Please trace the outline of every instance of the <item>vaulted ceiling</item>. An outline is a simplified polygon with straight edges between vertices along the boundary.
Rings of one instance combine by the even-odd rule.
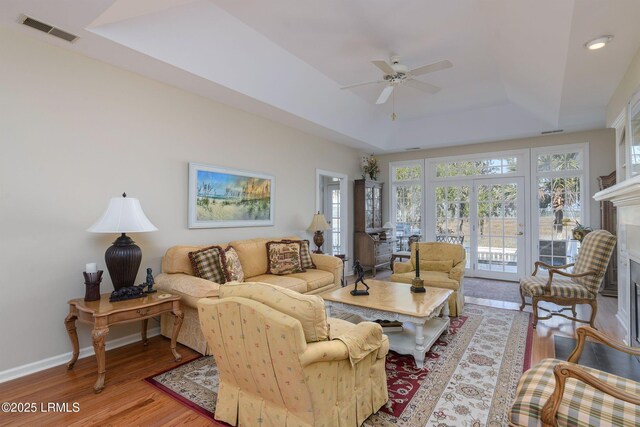
[[[61,46],[326,138],[372,152],[400,151],[412,147],[429,148],[529,136],[560,128],[569,131],[605,127],[605,107],[640,44],[640,0],[406,0],[395,2],[376,0],[325,0],[318,2],[290,0],[4,0],[0,5],[0,23]],[[401,85],[385,105],[374,104],[383,86],[374,84],[342,91],[341,86],[383,77],[371,60],[387,60],[395,53],[409,69],[448,58],[455,67],[417,77],[443,89],[434,95]],[[78,41],[68,43],[18,24],[24,14],[78,35]],[[602,50],[590,51],[583,47],[586,41],[609,33],[616,38]],[[391,121],[392,109],[398,120]]]

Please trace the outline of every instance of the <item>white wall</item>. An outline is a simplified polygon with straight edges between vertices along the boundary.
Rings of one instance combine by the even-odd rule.
[[[640,48],[631,60],[630,64],[625,73],[622,79],[611,97],[607,106],[606,115],[606,122],[608,127],[611,127],[616,119],[626,106],[634,92],[640,89]]]
[[[85,231],[103,212],[109,199],[126,191],[129,196],[139,198],[147,216],[159,228],[159,232],[132,235],[144,252],[137,283],[144,281],[144,269],[151,266],[157,275],[162,254],[172,245],[221,243],[234,239],[303,233],[315,212],[315,168],[348,174],[351,188],[353,179],[359,177],[359,152],[238,110],[5,29],[0,29],[0,254],[0,338],[0,371],[71,351],[63,321],[69,299],[85,295],[81,272],[86,262],[95,261],[104,269],[104,251],[117,236],[92,234]],[[275,227],[187,230],[187,174],[189,161],[263,172],[276,175]],[[110,339],[139,331],[139,324],[111,328]],[[79,327],[80,347],[90,345],[88,326]],[[112,290],[108,275],[101,286],[102,293]]]

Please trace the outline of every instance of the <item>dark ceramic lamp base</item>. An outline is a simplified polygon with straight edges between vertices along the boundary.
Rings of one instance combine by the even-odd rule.
[[[316,254],[323,254],[322,249],[322,247],[324,243],[324,239],[323,232],[321,231],[315,231],[313,239],[314,243],[317,247],[315,251],[312,251]]]
[[[130,237],[123,233],[120,237],[114,241],[112,246],[108,248],[105,254],[105,260],[115,291],[125,287],[129,287],[134,285],[142,257],[141,250]]]

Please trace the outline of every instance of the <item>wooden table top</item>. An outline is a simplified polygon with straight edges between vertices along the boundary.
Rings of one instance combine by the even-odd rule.
[[[111,314],[117,312],[126,311],[148,307],[171,301],[180,300],[180,296],[158,291],[157,293],[148,294],[145,297],[113,302],[109,302],[110,293],[101,294],[100,300],[86,302],[83,298],[72,299],[68,303],[77,307],[77,309],[86,312],[91,313],[95,316],[99,316]]]
[[[340,288],[318,295],[325,300],[378,310],[404,314],[417,317],[428,317],[440,306],[445,302],[453,291],[446,289],[426,287],[426,293],[413,293],[409,290],[412,286],[408,284],[367,279],[365,281],[370,288],[368,296],[354,296],[350,294],[353,286]],[[360,283],[357,289],[365,289]]]

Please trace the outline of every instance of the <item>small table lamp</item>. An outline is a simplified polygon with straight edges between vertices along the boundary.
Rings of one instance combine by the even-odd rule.
[[[149,232],[158,230],[145,215],[138,199],[128,198],[124,192],[122,197],[115,197],[111,199],[106,210],[100,219],[86,230],[95,233],[122,233],[105,252],[105,262],[115,289],[133,286],[135,281],[142,257],[141,250],[130,237],[124,234],[134,232]]]
[[[323,214],[319,212],[314,215],[311,223],[307,230],[307,231],[314,232],[314,236],[313,240],[317,247],[314,253],[319,254],[323,253],[321,248],[324,242],[324,238],[323,234],[324,230],[327,230],[331,228],[327,222]]]

